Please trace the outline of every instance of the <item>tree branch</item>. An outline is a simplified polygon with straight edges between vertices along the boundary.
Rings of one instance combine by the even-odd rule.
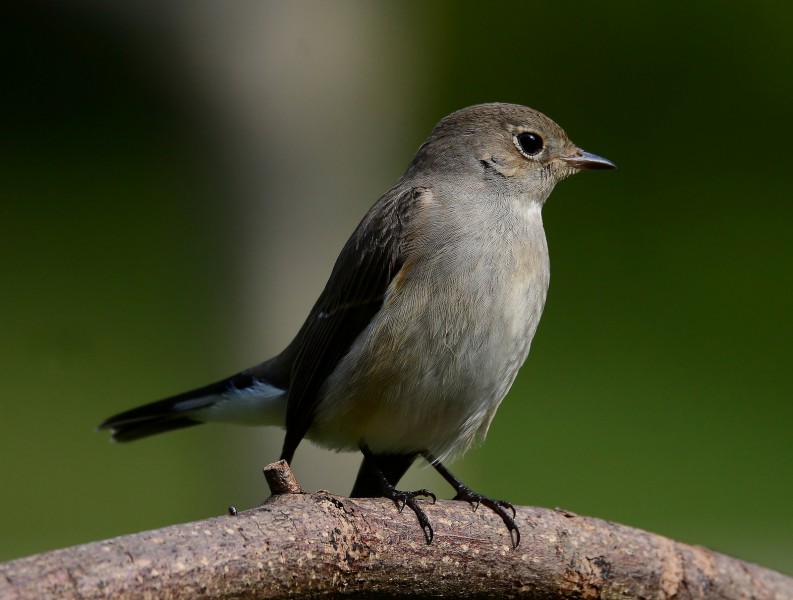
[[[615,598],[793,599],[793,578],[698,547],[694,547],[628,527],[559,510],[518,507],[516,520],[523,533],[521,545],[515,550],[501,518],[486,509],[475,511],[466,503],[446,501],[424,507],[435,528],[435,541],[428,547],[412,512],[398,512],[392,502],[380,499],[349,499],[322,493],[275,495],[257,509],[45,553],[0,564],[0,598],[257,598],[371,596],[386,597]],[[290,489],[293,481],[281,473],[272,479]]]

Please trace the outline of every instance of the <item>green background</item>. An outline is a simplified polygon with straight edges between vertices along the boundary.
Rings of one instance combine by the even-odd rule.
[[[223,87],[204,93],[180,72],[179,35],[199,4],[165,2],[160,13],[73,3],[69,11],[43,2],[11,4],[0,26],[0,57],[4,82],[0,102],[0,327],[0,560],[223,513],[227,505],[252,507],[267,495],[259,468],[277,457],[282,432],[221,426],[196,428],[126,446],[111,445],[91,428],[114,412],[223,377],[275,353],[288,339],[254,318],[240,281],[256,280],[276,300],[258,310],[293,332],[321,287],[339,248],[364,211],[393,183],[438,118],[464,105],[495,100],[529,104],[557,120],[578,144],[619,164],[617,172],[579,175],[557,187],[544,212],[552,265],[551,291],[531,356],[491,427],[487,442],[452,467],[474,489],[521,504],[556,506],[665,534],[793,574],[793,261],[791,171],[793,40],[791,5],[780,2],[584,2],[522,2],[346,3],[338,31],[325,3],[261,4],[261,36],[276,30],[260,80],[267,87],[273,67],[313,78],[311,89],[270,87],[260,110],[278,121],[285,106],[327,113],[328,127],[296,141],[298,150],[260,157],[262,177],[282,192],[255,198],[255,216],[228,199],[245,197],[240,155],[225,151],[223,121],[210,118]],[[327,40],[336,36],[367,62],[360,86],[344,92],[363,110],[352,110],[323,90],[355,65],[323,62]],[[263,231],[277,226],[299,242],[314,272],[277,246],[248,261],[242,249],[263,241],[254,234],[259,220]],[[351,470],[336,479],[333,466],[344,457],[323,453],[325,479],[312,479],[308,455],[298,454],[295,472],[306,487],[349,492]],[[422,482],[449,498],[443,483],[427,470],[414,469],[405,483]],[[267,219],[286,204],[300,207],[301,219]],[[336,132],[354,126],[369,133],[350,140]],[[325,173],[309,195],[301,179]],[[244,15],[250,3],[217,3]],[[269,276],[277,265],[291,282]],[[289,292],[298,281],[306,295]],[[327,170],[332,158],[344,168]]]

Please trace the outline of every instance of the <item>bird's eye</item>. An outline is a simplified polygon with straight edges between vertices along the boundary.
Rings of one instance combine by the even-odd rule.
[[[525,132],[516,136],[516,140],[520,150],[527,156],[536,156],[543,148],[543,140],[537,133]]]

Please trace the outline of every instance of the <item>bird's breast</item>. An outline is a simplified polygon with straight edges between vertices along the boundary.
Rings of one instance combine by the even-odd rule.
[[[497,407],[511,385],[528,352],[542,312],[549,281],[548,256],[539,208],[525,220],[501,225],[490,230],[481,228],[444,237],[442,243],[427,238],[414,249],[389,287],[383,306],[328,379],[316,417],[313,437],[330,445],[366,443],[373,451],[396,452],[429,450],[439,458],[455,451],[463,451],[484,434]]]

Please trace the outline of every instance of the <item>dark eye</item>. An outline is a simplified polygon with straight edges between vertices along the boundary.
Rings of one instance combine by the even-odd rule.
[[[543,139],[537,134],[529,132],[525,132],[517,135],[517,142],[522,152],[529,156],[533,156],[539,153],[543,147]]]

